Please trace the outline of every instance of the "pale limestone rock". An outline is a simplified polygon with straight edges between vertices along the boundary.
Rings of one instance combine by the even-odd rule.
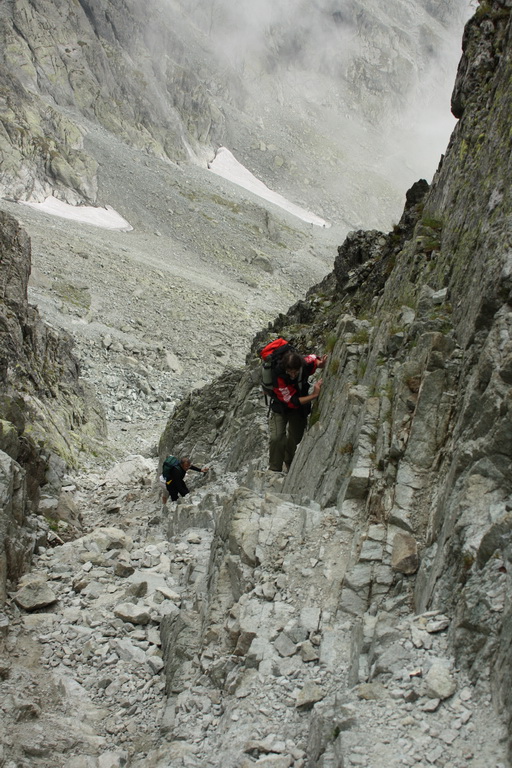
[[[183,371],[183,367],[178,357],[172,352],[166,351],[165,353],[164,364],[165,368],[177,374],[181,374]]]
[[[448,292],[447,287],[435,292],[432,296],[432,301],[434,305],[441,305],[447,300],[447,296]]]
[[[246,655],[248,667],[258,667],[260,663],[266,660],[271,659],[276,655],[272,644],[267,639],[255,636]]]
[[[155,473],[155,468],[153,462],[141,456],[134,456],[123,462],[114,465],[105,475],[105,481],[108,485],[123,486],[132,486],[144,483],[147,478],[153,478]]]
[[[363,595],[361,591],[357,592],[347,587],[343,589],[340,602],[340,610],[352,615],[357,616],[363,614],[367,607],[367,595]]]
[[[23,586],[14,594],[15,603],[25,610],[32,611],[54,604],[58,598],[46,582],[38,578],[24,578]]]
[[[319,626],[321,613],[320,606],[302,606],[300,612],[300,624],[309,632],[313,632],[317,630]]]
[[[265,768],[290,768],[293,764],[294,761],[291,755],[284,755],[271,754],[262,756],[254,763],[248,763],[248,767],[250,765],[262,766]]]
[[[133,544],[131,537],[121,530],[114,527],[103,527],[95,530],[72,543],[72,548],[81,546],[87,548],[91,545],[96,546],[100,552],[105,552],[114,549],[124,549],[128,551],[132,550]]]
[[[98,768],[98,764],[96,758],[91,756],[77,756],[75,757],[71,757],[68,761],[66,768]]]
[[[432,640],[426,632],[421,630],[414,626],[411,626],[411,638],[413,645],[417,648],[424,648],[428,650],[432,645]]]
[[[428,622],[425,628],[428,633],[433,634],[443,631],[449,627],[450,623],[450,619],[443,615],[441,615],[436,617]]]
[[[147,656],[147,662],[154,674],[159,674],[164,668],[164,663],[161,657],[157,656]]]
[[[230,547],[232,554],[238,555],[245,564],[253,566],[257,564],[256,547],[257,549],[259,530],[259,522],[257,516],[250,513],[238,515],[233,519],[229,538],[230,542]]]
[[[394,570],[407,575],[413,574],[418,570],[419,564],[419,560],[417,543],[414,537],[404,532],[405,533],[397,533],[394,538],[391,560],[391,566]]]
[[[443,700],[448,698],[455,693],[457,686],[448,669],[439,663],[435,663],[428,672],[425,677],[425,682],[428,696],[434,699],[439,699]]]
[[[320,701],[324,698],[325,694],[321,687],[314,683],[310,682],[306,682],[302,689],[298,693],[296,699],[296,708],[310,709],[316,702]]]
[[[350,588],[356,592],[362,591],[365,595],[372,579],[372,564],[361,562],[355,565],[345,574],[344,583]]]
[[[120,750],[118,751],[104,752],[98,759],[98,768],[122,768],[126,765],[128,757],[128,753]]]
[[[272,582],[265,582],[261,589],[262,595],[266,600],[270,601],[274,600],[277,593],[277,590],[275,586]]]
[[[170,600],[178,604],[181,602],[181,595],[174,590],[164,586],[160,586],[156,588],[156,591],[162,595],[166,600]]]
[[[421,710],[427,712],[433,712],[437,710],[442,700],[435,698],[426,700],[421,706]]]
[[[147,605],[142,605],[125,602],[127,603],[122,603],[116,606],[114,610],[114,615],[126,622],[139,625],[148,624],[151,620],[150,612]]]
[[[319,656],[317,651],[310,641],[306,641],[301,644],[300,653],[301,657],[304,662],[312,662],[318,660]]]
[[[294,655],[297,651],[297,646],[289,637],[285,632],[282,632],[274,642],[274,646],[278,652],[282,657],[288,657]]]
[[[383,546],[381,543],[367,539],[363,543],[361,550],[360,556],[359,560],[363,562],[366,561],[381,561],[383,558]]]
[[[385,525],[380,524],[378,525],[370,525],[368,529],[368,539],[375,541],[383,542],[386,538],[387,533],[387,529]]]
[[[82,531],[82,520],[80,511],[77,506],[72,495],[67,492],[62,492],[59,497],[56,511],[56,515],[58,519]]]
[[[123,638],[115,641],[114,646],[115,650],[121,659],[125,661],[133,661],[137,663],[142,664],[148,660],[143,650],[135,645],[127,638]]]
[[[394,506],[390,513],[388,521],[390,525],[393,525],[406,531],[412,534],[413,530],[413,525],[410,518],[410,512],[397,506]]]
[[[398,642],[394,642],[383,650],[377,657],[372,666],[372,676],[374,677],[383,673],[395,673],[404,668],[409,663],[410,657],[410,652]]]

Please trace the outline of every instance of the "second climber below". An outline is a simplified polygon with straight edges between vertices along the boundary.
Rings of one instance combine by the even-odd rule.
[[[310,395],[308,378],[319,368],[324,368],[327,358],[326,354],[320,358],[312,354],[302,356],[292,349],[283,355],[273,374],[272,388],[273,392],[270,408],[269,437],[269,470],[277,472],[283,471],[283,464],[288,471],[297,447],[303,436],[311,408],[311,404],[319,395],[322,385],[322,380],[316,381]]]
[[[209,472],[209,467],[200,468],[192,464],[189,457],[182,457],[178,460],[174,460],[176,463],[170,468],[166,478],[161,476],[160,481],[164,487],[162,498],[164,506],[170,496],[171,501],[176,501],[179,495],[183,497],[190,492],[185,482],[185,477],[189,469],[197,472],[204,473]]]

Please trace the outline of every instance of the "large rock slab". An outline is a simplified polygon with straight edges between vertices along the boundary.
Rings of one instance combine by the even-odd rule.
[[[35,577],[26,579],[23,585],[15,594],[15,602],[22,608],[27,611],[34,611],[54,604],[58,599],[56,595],[46,582],[39,578]]]
[[[391,559],[391,567],[396,571],[408,575],[414,574],[419,569],[419,563],[418,546],[414,537],[410,534],[398,532],[394,537]]]

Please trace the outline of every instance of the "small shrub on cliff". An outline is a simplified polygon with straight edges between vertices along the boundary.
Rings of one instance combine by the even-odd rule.
[[[349,339],[349,343],[354,344],[364,344],[368,343],[369,339],[369,332],[367,328],[362,328],[355,332]]]
[[[436,231],[440,231],[443,226],[442,220],[428,215],[424,215],[421,220],[421,223],[426,227],[432,229]]]
[[[335,358],[331,360],[329,367],[329,372],[334,375],[338,373],[340,366],[340,360],[337,358]]]
[[[326,340],[325,345],[325,350],[327,354],[331,353],[335,345],[337,340],[337,336],[334,334],[329,334]]]

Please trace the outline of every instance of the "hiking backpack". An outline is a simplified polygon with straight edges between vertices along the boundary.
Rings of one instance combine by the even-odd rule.
[[[172,455],[169,455],[165,460],[162,467],[162,474],[165,480],[167,481],[171,472],[172,468],[179,466],[180,462],[179,459]]]
[[[261,366],[261,384],[266,400],[273,397],[274,373],[277,366],[285,353],[289,351],[296,351],[289,342],[282,338],[277,338],[261,349],[259,353],[262,361]]]

